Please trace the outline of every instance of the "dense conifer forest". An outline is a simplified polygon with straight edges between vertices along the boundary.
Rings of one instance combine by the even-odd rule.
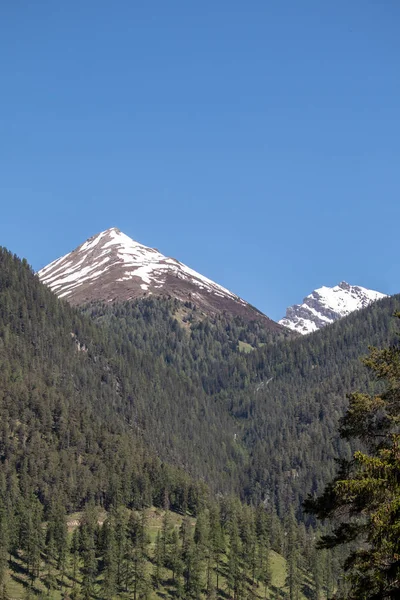
[[[376,303],[310,336],[279,340],[270,336],[259,323],[247,324],[237,318],[202,319],[192,305],[183,306],[175,300],[151,298],[123,304],[89,306],[85,310],[95,321],[107,325],[124,344],[123,354],[139,347],[150,356],[155,356],[176,373],[180,382],[189,378],[196,387],[198,396],[205,394],[213,399],[212,417],[219,414],[229,415],[229,430],[235,441],[239,462],[229,463],[230,476],[235,482],[233,490],[245,501],[257,504],[262,501],[271,501],[283,518],[289,505],[294,505],[300,519],[301,505],[308,493],[319,491],[336,470],[335,456],[349,457],[353,445],[340,439],[337,429],[339,420],[346,408],[348,392],[372,389],[376,384],[359,359],[368,353],[369,346],[383,346],[396,339],[397,331],[393,315],[400,305],[400,298],[395,296]],[[227,467],[225,462],[221,467],[224,472]]]
[[[0,249],[0,587],[2,597],[14,598],[8,591],[18,572],[28,594],[90,598],[130,597],[223,598],[324,598],[341,585],[339,563],[346,551],[316,556],[314,542],[322,530],[311,516],[304,516],[301,505],[306,495],[320,493],[335,471],[335,457],[349,458],[355,443],[338,437],[338,423],[347,405],[346,393],[356,389],[373,392],[380,389],[359,360],[370,344],[381,346],[393,342],[397,330],[392,315],[399,307],[399,297],[387,298],[315,334],[302,338],[273,336],[258,322],[248,323],[228,315],[208,319],[191,303],[182,304],[171,298],[151,298],[110,305],[94,304],[79,310],[60,300],[41,284],[27,263]],[[278,585],[272,563],[279,556],[286,563],[282,585]],[[151,527],[151,515],[158,514],[159,528]]]

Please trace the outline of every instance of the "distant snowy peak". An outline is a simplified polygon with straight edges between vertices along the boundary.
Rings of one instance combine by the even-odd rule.
[[[124,301],[149,294],[160,295],[169,295],[183,301],[191,301],[207,313],[220,313],[225,311],[249,319],[267,319],[267,317],[252,307],[242,299],[225,288],[200,274],[173,258],[168,258],[155,249],[143,245],[135,241],[116,228],[111,228],[92,237],[70,253],[56,260],[38,272],[39,278],[59,296],[76,305],[98,300],[109,301]],[[273,327],[281,329],[279,325],[268,319]]]
[[[287,309],[285,318],[281,319],[279,323],[301,334],[307,334],[317,330],[355,311],[365,307],[374,302],[387,296],[385,294],[359,286],[353,286],[344,281],[331,288],[324,286],[314,291],[304,299],[302,304],[292,306]]]

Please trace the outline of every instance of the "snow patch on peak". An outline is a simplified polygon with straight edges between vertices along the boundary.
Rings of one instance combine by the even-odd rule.
[[[109,286],[119,282],[148,293],[165,288],[168,294],[167,279],[173,278],[177,282],[178,280],[194,286],[203,292],[222,298],[228,298],[244,306],[249,306],[246,302],[228,290],[173,258],[167,258],[156,249],[148,247],[132,239],[114,226],[93,236],[70,253],[52,262],[38,273],[40,279],[60,296],[69,299],[75,297],[90,284],[91,287],[97,286],[101,298],[101,287],[106,281]]]
[[[323,286],[315,290],[304,299],[302,304],[292,306],[287,309],[285,317],[279,321],[279,323],[301,334],[307,334],[317,330],[355,311],[365,307],[373,302],[387,296],[382,293],[359,286],[354,286],[343,281],[333,287]]]

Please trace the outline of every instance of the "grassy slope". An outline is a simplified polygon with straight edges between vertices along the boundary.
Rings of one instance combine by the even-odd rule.
[[[23,561],[13,558],[12,569],[9,570],[6,587],[9,600],[18,600],[28,598],[28,579]],[[284,598],[287,591],[285,586],[286,572],[286,561],[282,556],[272,551],[271,554],[272,588],[267,598]],[[60,600],[65,597],[69,597],[73,583],[69,568],[65,580],[66,592],[59,590],[52,590],[49,596],[43,580],[48,572],[47,565],[43,562],[41,569],[41,578],[34,581],[33,592],[35,596],[45,596],[54,600]],[[151,508],[148,512],[148,524],[150,540],[150,554],[152,554],[157,532],[161,530],[163,511]],[[150,600],[156,600],[160,598],[173,597],[173,590],[167,583],[157,590],[153,590],[150,596]],[[69,532],[73,531],[80,517],[79,513],[68,516]],[[182,516],[171,512],[171,521],[178,529],[182,521]],[[165,568],[163,580],[168,581],[170,574]],[[258,593],[260,599],[264,598],[263,590],[260,586]],[[226,586],[222,577],[220,588],[224,590]],[[53,568],[53,572],[59,580],[59,573]],[[223,591],[220,597],[229,598]],[[300,593],[300,600],[305,600],[305,596]],[[99,522],[104,519],[105,515],[100,515]],[[149,573],[152,566],[149,560]],[[193,528],[196,520],[192,519]],[[122,593],[119,597],[125,597]],[[99,595],[100,599],[100,589],[98,589]]]

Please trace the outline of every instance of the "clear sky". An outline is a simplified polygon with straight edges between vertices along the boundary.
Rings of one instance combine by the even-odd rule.
[[[299,301],[315,288],[344,280],[388,293],[400,292],[399,242],[400,229],[400,2],[371,0],[277,0],[227,1],[154,0],[150,2],[89,0],[22,2],[0,2],[0,244],[23,256],[37,269],[66,253],[97,232],[115,226],[137,240],[178,259],[234,291],[277,320],[289,305]]]

